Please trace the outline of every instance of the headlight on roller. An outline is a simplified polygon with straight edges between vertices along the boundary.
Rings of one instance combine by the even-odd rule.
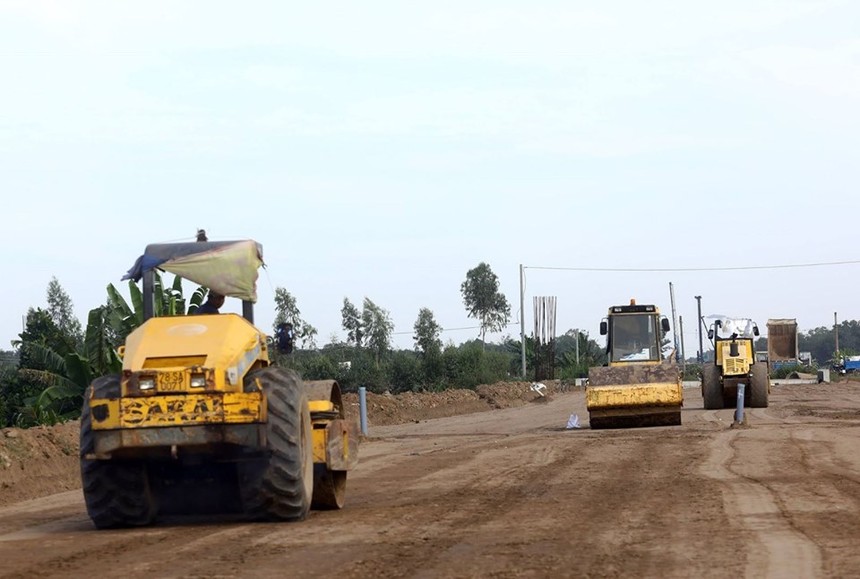
[[[205,388],[206,384],[205,374],[191,374],[190,384],[191,388]]]
[[[139,390],[144,391],[151,390],[155,388],[155,378],[151,377],[143,377],[139,379],[138,387],[139,385]]]

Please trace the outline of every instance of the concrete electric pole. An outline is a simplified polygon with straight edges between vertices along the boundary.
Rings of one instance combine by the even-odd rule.
[[[836,356],[840,355],[839,354],[839,336],[838,329],[837,312],[834,312],[834,324],[835,344],[835,348]]]
[[[703,343],[702,328],[703,323],[701,309],[701,296],[694,296],[697,301],[698,317],[698,325],[697,323],[698,331],[699,350],[698,354],[697,359],[699,363],[703,363],[704,361]]]

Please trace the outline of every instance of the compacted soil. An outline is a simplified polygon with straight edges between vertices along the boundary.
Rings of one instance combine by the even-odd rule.
[[[589,430],[583,390],[549,383],[541,397],[525,383],[505,383],[472,391],[369,397],[370,425],[358,468],[349,475],[347,505],[341,511],[315,511],[301,523],[256,523],[218,518],[168,519],[148,528],[96,531],[87,516],[78,480],[77,425],[0,431],[0,577],[555,577],[860,577],[860,383],[848,383],[773,386],[769,408],[748,410],[746,425],[732,425],[733,410],[704,410],[698,388],[686,388],[682,426],[617,430]],[[346,398],[351,414],[356,412],[354,395]],[[575,415],[581,427],[566,428]]]

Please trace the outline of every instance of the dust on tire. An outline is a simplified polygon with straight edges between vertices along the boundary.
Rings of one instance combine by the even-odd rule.
[[[126,461],[114,459],[98,460],[86,457],[95,452],[95,445],[89,401],[92,394],[99,397],[119,396],[120,378],[117,374],[97,378],[86,392],[82,411],[80,435],[80,461],[82,486],[88,515],[98,529],[147,525],[153,522],[157,514],[157,506],[152,491],[146,466],[142,461]]]
[[[301,385],[301,380],[295,372],[271,366],[252,373],[247,379],[246,386],[260,385],[267,399],[267,448],[263,458],[243,465],[239,474],[240,494],[246,514],[256,519],[294,521],[300,521],[306,518],[310,509],[313,490],[312,430],[307,397]]]

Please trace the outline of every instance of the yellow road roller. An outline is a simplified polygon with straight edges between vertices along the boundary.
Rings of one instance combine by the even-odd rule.
[[[662,316],[655,305],[640,305],[631,299],[630,305],[610,306],[607,317],[600,323],[600,334],[607,336],[607,366],[590,368],[586,390],[586,403],[589,414],[590,427],[594,429],[651,426],[680,425],[683,392],[679,367],[672,359],[663,359],[662,336],[670,330],[668,319]]]
[[[147,525],[166,515],[228,513],[256,520],[297,521],[305,519],[311,508],[338,509],[344,505],[347,472],[357,465],[359,436],[357,423],[346,419],[339,386],[334,380],[304,382],[295,372],[270,364],[270,346],[290,350],[290,345],[271,339],[253,324],[257,271],[262,264],[262,245],[252,240],[151,244],[125,277],[142,283],[143,323],[130,333],[120,350],[122,373],[95,378],[85,393],[80,430],[80,461],[83,490],[88,513],[97,529]],[[242,313],[156,316],[156,270],[171,272],[219,294],[242,300]]]
[[[714,342],[715,356],[713,361],[702,365],[702,393],[705,409],[733,408],[737,405],[738,385],[744,384],[744,406],[758,408],[768,407],[770,381],[767,363],[756,361],[754,345],[754,340],[760,333],[757,324],[749,318],[733,318],[722,316],[711,316],[714,320],[708,331],[708,338]]]

